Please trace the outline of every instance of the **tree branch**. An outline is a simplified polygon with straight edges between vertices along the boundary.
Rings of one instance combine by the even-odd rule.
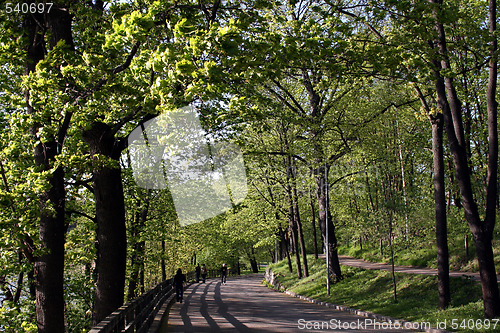
[[[392,102],[386,107],[380,111],[369,118],[363,121],[362,124],[365,125],[369,123],[385,113],[386,112],[392,107],[396,107],[397,108],[411,104],[419,100],[417,99],[413,99],[408,101],[407,101],[400,104],[396,104]]]
[[[136,54],[138,50],[140,45],[140,41],[137,41],[134,45],[130,53],[124,63],[114,68],[111,73],[113,75],[117,74],[123,71],[129,67],[131,63],[132,60]]]
[[[83,186],[88,189],[91,193],[94,193],[94,188],[89,184],[92,180],[92,178],[91,178],[87,180],[78,180],[72,183],[68,182],[65,183],[69,185],[74,185],[78,186],[79,185]]]
[[[284,87],[283,87],[279,81],[273,79],[272,82],[280,89],[290,98],[297,109],[301,111],[302,114],[305,114],[305,112],[302,107],[297,101],[291,93]]]
[[[290,156],[306,164],[308,163],[307,160],[297,155],[283,152],[274,152],[256,151],[252,151],[244,153],[244,155],[258,155],[265,154],[269,155],[286,156]]]
[[[73,210],[69,210],[65,212],[71,215],[74,214],[82,216],[87,218],[93,222],[97,222],[96,221],[95,217],[92,217],[85,213],[79,211]]]
[[[302,113],[292,105],[280,94],[270,87],[268,85],[264,84],[264,86],[270,93],[274,95],[282,102],[293,112],[300,115]]]

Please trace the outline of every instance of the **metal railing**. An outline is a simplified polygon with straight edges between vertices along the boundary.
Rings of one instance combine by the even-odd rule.
[[[148,331],[157,313],[162,305],[175,291],[172,285],[172,278],[162,282],[155,287],[136,299],[122,306],[112,313],[89,331],[89,333],[142,333]],[[195,275],[193,271],[186,274],[187,281],[193,280]]]
[[[158,312],[165,301],[175,293],[175,289],[172,286],[173,278],[162,282],[152,289],[130,302],[117,309],[89,331],[89,333],[141,333],[148,332]],[[211,278],[220,276],[220,272],[216,270],[208,270],[207,274],[207,278]],[[187,272],[186,277],[188,284],[195,281],[195,272]]]

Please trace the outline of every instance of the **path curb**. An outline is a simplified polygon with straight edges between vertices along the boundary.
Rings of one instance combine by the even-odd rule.
[[[268,287],[272,289],[303,300],[340,311],[346,312],[364,317],[401,325],[401,327],[416,330],[414,331],[421,330],[421,328],[415,329],[412,327],[419,327],[419,323],[412,322],[373,313],[368,311],[364,311],[335,304],[317,300],[286,290],[286,287],[282,286],[278,281],[278,275],[268,269],[266,269],[265,277],[264,279]],[[452,333],[449,331],[432,328],[428,329],[425,329],[425,332],[432,333]]]

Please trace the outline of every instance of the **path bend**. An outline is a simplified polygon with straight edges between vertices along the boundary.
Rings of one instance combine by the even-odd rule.
[[[339,260],[341,265],[348,266],[357,267],[365,269],[391,271],[391,265],[384,263],[375,263],[352,257],[343,255],[339,255]],[[410,274],[437,275],[437,269],[429,268],[425,267],[407,266],[395,266],[394,271],[398,272]],[[464,272],[454,271],[450,271],[449,275],[452,277],[469,278],[475,281],[480,281],[480,277],[479,273]],[[319,256],[322,258],[325,258],[324,254]]]

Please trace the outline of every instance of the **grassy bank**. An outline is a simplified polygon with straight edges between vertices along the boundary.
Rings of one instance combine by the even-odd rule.
[[[430,322],[434,328],[437,322],[447,320],[447,329],[451,330],[451,323],[454,318],[458,326],[465,320],[465,329],[459,327],[456,331],[463,332],[500,332],[500,321],[495,330],[490,322],[490,329],[486,330],[485,328],[470,330],[471,326],[476,327],[476,323],[483,323],[482,318],[483,310],[480,285],[476,282],[459,278],[451,278],[452,304],[447,310],[442,311],[438,310],[437,283],[437,276],[428,276],[396,273],[397,289],[397,304],[394,300],[391,272],[366,270],[343,266],[344,280],[331,285],[331,295],[327,298],[326,291],[326,280],[325,276],[326,266],[325,261],[309,256],[309,277],[298,280],[296,273],[290,274],[286,260],[269,266],[272,271],[279,274],[279,282],[289,290],[308,297],[328,302],[414,322]],[[474,323],[467,321],[474,318]]]

